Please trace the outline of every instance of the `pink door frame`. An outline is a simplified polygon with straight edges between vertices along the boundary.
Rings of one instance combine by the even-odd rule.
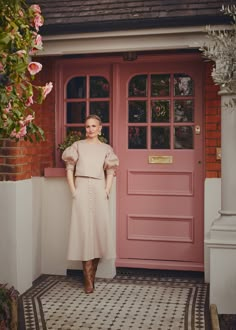
[[[119,95],[119,109],[114,109],[114,120],[119,128],[119,139],[117,143],[117,149],[121,162],[118,179],[117,220],[117,266],[166,269],[195,270],[202,271],[204,267],[203,254],[203,230],[204,226],[203,209],[203,185],[204,181],[203,156],[203,130],[202,79],[203,66],[201,57],[196,55],[159,56],[142,59],[133,63],[125,63],[120,65],[117,71],[120,84],[116,90]],[[136,75],[147,73],[185,73],[194,79],[194,107],[195,111],[193,127],[200,126],[200,134],[194,134],[194,150],[129,150],[127,146],[128,136],[127,124],[128,120],[127,109],[128,100],[127,85],[130,78]],[[173,164],[148,164],[148,156],[173,156]]]

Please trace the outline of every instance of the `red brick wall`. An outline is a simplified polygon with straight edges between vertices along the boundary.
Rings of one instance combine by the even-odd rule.
[[[211,75],[212,65],[208,62],[206,66],[205,77],[205,176],[208,178],[214,178],[221,177],[221,161],[216,159],[216,148],[221,147],[221,111],[220,96],[218,95],[219,87],[214,84]]]

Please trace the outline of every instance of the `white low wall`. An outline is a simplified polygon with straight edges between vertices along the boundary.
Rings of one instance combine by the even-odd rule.
[[[22,180],[24,181],[12,182],[4,181],[0,183],[0,208],[1,212],[0,219],[0,283],[7,283],[14,286],[21,294],[32,285],[32,238],[33,238],[32,231],[32,180]]]

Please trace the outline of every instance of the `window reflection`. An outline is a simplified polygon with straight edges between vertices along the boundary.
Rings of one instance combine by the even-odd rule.
[[[146,127],[130,126],[128,129],[128,143],[129,149],[146,149],[147,147],[147,140],[146,136],[147,132],[147,128]]]
[[[69,123],[83,123],[85,119],[86,115],[86,103],[84,102],[80,102],[76,103],[72,102],[68,102],[67,105],[66,118],[66,122]]]
[[[175,101],[174,102],[174,121],[177,122],[193,122],[193,114],[194,110],[193,105],[193,100],[177,100]]]
[[[151,130],[151,148],[154,149],[170,149],[170,127],[152,127]]]
[[[169,96],[170,92],[170,75],[168,74],[162,74],[160,75],[151,75],[151,96]]]
[[[94,76],[90,77],[90,97],[92,98],[109,97],[109,84],[106,78],[99,76]]]
[[[193,149],[193,127],[191,126],[176,126],[174,130],[175,134],[174,139],[174,145],[175,149]]]
[[[101,119],[103,123],[108,123],[109,121],[109,102],[90,102],[90,114],[94,114],[98,115]]]
[[[85,98],[86,96],[86,77],[75,77],[70,80],[67,85],[67,98]]]
[[[193,94],[193,81],[191,77],[185,74],[175,74],[174,77],[174,88],[175,96],[192,96]]]
[[[169,122],[170,120],[170,102],[168,101],[163,100],[159,101],[151,101],[152,117],[152,122]]]
[[[147,75],[138,75],[134,77],[133,77],[130,82],[129,85],[129,96],[139,96],[139,97],[143,96],[147,96]]]
[[[85,136],[85,128],[83,127],[67,127],[66,131],[66,135],[70,135],[69,134],[78,136],[78,139],[82,138],[82,140]]]
[[[129,122],[131,123],[138,122],[142,122],[142,123],[146,122],[146,102],[144,101],[129,101]]]

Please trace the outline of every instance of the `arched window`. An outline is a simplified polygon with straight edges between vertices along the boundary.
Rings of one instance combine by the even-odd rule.
[[[108,80],[102,76],[98,76],[86,75],[84,76],[77,76],[70,79],[67,83],[65,87],[65,93],[64,130],[65,136],[72,131],[80,131],[83,136],[84,134],[84,122],[86,117],[90,114],[94,114],[98,115],[101,119],[103,123],[103,128],[102,133],[109,143],[110,137],[110,109],[111,105],[110,96],[110,88]]]

